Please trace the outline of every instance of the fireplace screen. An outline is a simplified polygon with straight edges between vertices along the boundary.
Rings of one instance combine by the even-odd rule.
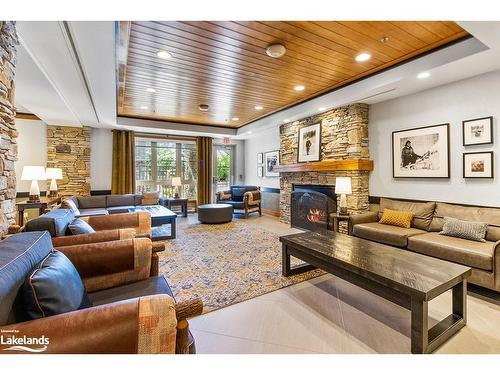
[[[302,185],[295,186],[291,194],[291,226],[314,231],[322,232],[328,230],[329,214],[336,211],[336,202],[334,190],[333,186]]]

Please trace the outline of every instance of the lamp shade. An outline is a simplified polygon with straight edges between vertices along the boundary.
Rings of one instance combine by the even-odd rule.
[[[42,166],[24,166],[22,171],[21,180],[30,181],[37,180],[46,180],[45,172],[45,168]]]
[[[172,186],[179,187],[177,186],[182,186],[181,179],[180,177],[173,177],[172,180]]]
[[[338,194],[352,194],[351,182],[351,178],[349,177],[338,177],[336,178],[335,189],[335,193]]]
[[[54,179],[59,180],[63,178],[62,173],[62,169],[60,168],[46,168],[46,179]]]

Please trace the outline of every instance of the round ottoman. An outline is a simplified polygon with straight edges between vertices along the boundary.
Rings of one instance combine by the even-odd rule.
[[[233,210],[233,206],[228,204],[205,204],[198,206],[198,220],[202,223],[213,224],[224,223],[232,221]]]

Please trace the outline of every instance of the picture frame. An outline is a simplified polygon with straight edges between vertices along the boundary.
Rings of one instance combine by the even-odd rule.
[[[259,177],[263,177],[263,166],[258,166],[257,169],[257,176]]]
[[[493,144],[493,118],[494,117],[490,116],[486,117],[462,121],[462,134],[463,146],[482,145],[489,144]]]
[[[317,123],[312,125],[306,126],[299,129],[298,140],[297,162],[304,162],[319,161],[321,157],[321,123]]]
[[[494,179],[494,158],[493,151],[487,151],[485,152],[475,152],[463,153],[463,178],[479,178]]]
[[[393,178],[450,178],[450,127],[449,123],[441,124],[402,130],[392,132],[392,156]]]
[[[276,151],[271,151],[267,152],[264,154],[265,168],[265,177],[279,177],[279,172],[275,171],[275,167],[280,165],[280,159],[279,150],[274,150]]]
[[[263,153],[257,153],[257,164],[263,164]]]

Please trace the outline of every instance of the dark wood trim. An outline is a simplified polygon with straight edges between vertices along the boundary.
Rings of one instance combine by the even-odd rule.
[[[280,194],[278,193],[280,193],[280,189],[279,188],[265,187],[261,187],[261,192],[274,193]]]
[[[20,191],[16,192],[16,198],[28,198],[29,196],[29,192],[18,192]],[[45,196],[47,195],[47,191],[40,191],[40,196]]]
[[[485,151],[483,152],[473,152],[463,153],[462,163],[463,171],[463,178],[466,179],[493,179],[494,177],[494,155],[493,151]],[[466,177],[465,174],[465,159],[466,155],[472,155],[475,154],[490,154],[491,158],[491,177],[472,177],[470,176]]]
[[[91,196],[110,195],[111,195],[111,190],[91,190]]]
[[[374,164],[373,160],[367,159],[350,159],[348,160],[333,160],[312,162],[308,162],[293,164],[283,164],[276,167],[276,170],[282,173],[287,172],[297,172],[320,171],[328,172],[329,171],[372,171],[374,167]]]
[[[393,197],[389,197],[369,196],[369,203],[372,204],[380,204],[380,199],[383,198],[400,201],[407,202],[425,203],[429,202],[446,203],[446,204],[459,205],[466,207],[491,208],[500,209],[500,206],[488,206],[469,204],[457,202],[443,201],[431,200],[433,199],[427,200],[423,200],[403,198]]]
[[[321,152],[322,146],[321,148],[322,135],[321,137],[322,132],[321,130],[322,128],[321,121],[317,122],[319,123],[316,123],[308,125],[304,125],[299,128],[298,129],[297,135],[298,139],[297,146],[297,163],[317,162],[321,160]],[[319,140],[318,159],[316,160],[305,161],[301,161],[299,160],[300,152],[301,141],[300,132],[301,130],[308,127],[317,126],[315,125],[319,125]]]
[[[17,112],[15,118],[18,119],[35,120],[43,121],[39,118],[39,117],[34,114],[30,113],[27,113]]]
[[[264,215],[276,217],[280,217],[280,212],[278,211],[271,210],[263,208],[262,209],[261,208],[263,216]]]
[[[391,150],[392,148],[391,160],[392,158],[392,164],[393,178],[396,179],[450,179],[450,171],[451,167],[450,158],[450,123],[443,123],[439,124],[414,128],[400,130],[392,132],[392,136],[391,141],[392,145]],[[447,170],[447,176],[445,177],[396,177],[395,174],[394,145],[394,134],[399,133],[410,131],[424,129],[428,128],[439,127],[440,126],[446,126],[447,128]]]
[[[489,117],[485,117],[467,120],[462,121],[462,142],[463,146],[475,146],[480,145],[493,144],[494,143],[493,124],[493,116],[487,116]],[[468,121],[469,122],[480,120],[484,120],[482,119],[489,119],[490,121],[490,134],[491,138],[489,142],[478,143],[468,144],[465,143],[465,125]]]

